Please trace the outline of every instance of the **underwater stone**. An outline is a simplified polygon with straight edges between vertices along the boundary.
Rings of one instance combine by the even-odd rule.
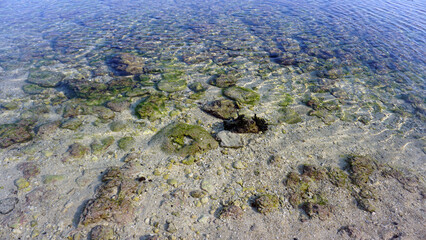
[[[27,181],[28,180],[24,178],[20,178],[14,181],[16,182],[14,182],[15,186],[19,189],[18,190],[26,189],[25,188],[29,187],[30,183]]]
[[[240,219],[241,219],[243,214],[244,214],[243,210],[238,206],[234,204],[224,205],[223,208],[219,211],[219,215],[218,213],[220,219],[226,219],[230,218],[235,220]]]
[[[254,117],[247,117],[243,115],[239,115],[237,119],[227,120],[224,121],[224,129],[232,132],[241,133],[254,133],[265,132],[268,128],[268,126],[265,119],[259,118],[255,115]]]
[[[75,130],[81,126],[82,124],[82,120],[77,118],[72,118],[67,120],[61,124],[61,128],[69,129],[71,130]]]
[[[56,131],[61,123],[58,119],[57,121],[49,122],[41,125],[37,128],[36,133],[37,131],[37,136],[40,136],[47,135],[51,134]]]
[[[277,209],[279,205],[279,199],[277,196],[270,194],[265,194],[260,196],[259,196],[254,200],[253,205],[257,210],[259,212],[263,214],[266,214],[272,212],[272,211]]]
[[[330,216],[331,212],[331,208],[327,205],[322,205],[315,203],[307,202],[302,205],[302,208],[305,212],[310,218],[317,216],[320,220],[324,220],[326,219]]]
[[[220,141],[220,145],[221,147],[234,148],[240,148],[244,146],[241,136],[235,133],[233,133],[229,131],[220,131],[217,135],[217,139],[221,140]]]
[[[121,112],[129,108],[130,106],[130,102],[128,100],[124,99],[117,99],[110,101],[106,103],[106,106],[110,109],[115,112]]]
[[[302,122],[302,120],[300,116],[294,109],[288,108],[283,108],[278,111],[283,115],[280,118],[279,116],[279,121],[286,122],[284,123],[291,124],[295,124],[301,122]]]
[[[369,176],[374,172],[372,171],[377,170],[377,164],[375,161],[368,157],[364,156],[349,156],[347,160],[346,161],[348,162],[350,169],[350,178],[354,184],[360,186],[364,185],[368,182],[369,178]]]
[[[154,136],[150,142],[153,143],[159,144],[164,152],[171,154],[182,155],[180,156],[194,155],[195,153],[204,152],[218,147],[218,142],[203,128],[199,126],[194,125],[190,125],[178,122],[169,125],[164,128]]]
[[[43,93],[42,92],[46,89],[35,84],[27,84],[23,86],[22,89],[24,92],[24,93],[32,95]]]
[[[90,240],[115,240],[119,239],[119,238],[114,231],[115,230],[111,227],[106,226],[102,225],[98,225],[91,229],[90,236]]]
[[[20,121],[20,122],[12,124],[6,124],[0,125],[0,148],[5,148],[18,143],[22,143],[30,141],[33,137],[33,133],[31,129],[32,123],[33,122],[25,121]]]
[[[76,158],[80,158],[84,156],[89,152],[89,148],[79,143],[75,143],[71,145],[70,145],[68,150],[66,151],[69,153],[70,157]]]
[[[171,73],[164,73],[162,76],[163,79],[157,84],[157,88],[162,91],[169,92],[173,92],[180,91],[186,89],[187,85],[186,79],[182,78],[183,73],[181,72],[173,72]]]
[[[118,147],[123,150],[128,151],[133,147],[135,143],[135,139],[132,137],[124,137],[120,139],[119,139],[117,143],[118,143]]]
[[[122,131],[123,130],[127,128],[128,124],[123,121],[116,121],[112,122],[109,126],[111,131],[116,132]]]
[[[100,140],[102,141],[97,140],[93,141],[90,146],[93,154],[100,154],[107,150],[114,142],[115,141],[114,137],[110,136]]]
[[[143,73],[143,66],[144,68],[145,59],[129,53],[119,53],[111,58],[109,62],[109,65],[120,75],[134,75]]]
[[[150,121],[154,121],[160,118],[164,115],[166,109],[165,104],[166,98],[164,95],[160,94],[152,94],[137,105],[135,109],[135,112],[138,117],[144,119],[149,119]]]
[[[23,176],[25,179],[29,179],[34,177],[38,175],[40,173],[40,169],[38,165],[36,163],[32,162],[21,162],[23,163],[19,163],[16,168],[17,170],[22,172]]]
[[[204,104],[201,109],[206,112],[216,117],[223,119],[229,119],[236,118],[238,115],[238,108],[237,104],[233,101],[232,100],[228,100],[222,99],[224,100],[217,100]]]
[[[19,199],[15,197],[11,197],[9,198],[1,199],[0,202],[0,214],[7,214],[11,212],[15,209],[15,205],[19,202]]]
[[[46,175],[44,176],[43,177],[43,183],[46,184],[57,183],[55,182],[61,181],[65,179],[65,175]]]
[[[232,74],[228,73],[230,74],[222,74],[214,76],[212,80],[209,82],[213,85],[220,88],[224,88],[233,86],[237,83],[238,79],[236,75],[237,74]]]
[[[246,104],[254,104],[260,99],[260,95],[252,90],[246,88],[235,86],[232,87],[224,88],[223,92],[224,96],[225,96],[238,102]]]
[[[201,190],[195,190],[190,192],[190,196],[194,198],[202,198],[206,196],[206,192]]]
[[[85,80],[76,79],[72,79],[67,81],[67,85],[77,96],[78,97],[88,99],[96,99],[100,100],[108,98],[107,89],[108,88],[107,84],[103,83]]]
[[[132,197],[134,197],[140,187],[140,183],[136,180],[132,179],[126,171],[120,168],[114,167],[110,167],[102,177],[103,183],[96,191],[96,198],[89,200],[84,209],[80,220],[83,225],[95,223],[102,221],[113,222],[119,224],[129,223],[133,217],[135,209],[132,202]],[[126,170],[131,170],[132,168]]]
[[[27,81],[38,85],[42,87],[54,87],[58,86],[60,82],[64,79],[65,75],[61,73],[48,71],[32,71],[29,75]]]
[[[198,93],[206,91],[208,89],[204,86],[203,85],[203,84],[199,82],[195,82],[193,83],[192,83],[188,86],[189,88],[190,89],[196,93]]]

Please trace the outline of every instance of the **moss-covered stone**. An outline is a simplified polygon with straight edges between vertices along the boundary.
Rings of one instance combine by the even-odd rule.
[[[223,94],[227,97],[241,103],[246,104],[255,104],[260,99],[260,95],[254,91],[249,89],[237,86],[233,86],[231,87],[226,88],[223,90]]]
[[[195,82],[188,85],[189,89],[190,89],[196,93],[200,93],[205,91],[208,89],[200,82]]]
[[[235,219],[233,220],[241,219],[244,213],[240,206],[238,206],[234,203],[230,203],[226,205],[225,205],[219,210],[218,217],[221,219]]]
[[[174,154],[183,156],[192,155],[199,152],[204,152],[208,150],[218,148],[218,143],[206,130],[199,126],[191,125],[177,122],[169,125],[162,129],[160,132],[155,135],[151,141],[151,143],[157,144],[161,144],[161,149],[165,152],[170,154]]]
[[[143,73],[145,59],[136,55],[129,53],[120,53],[115,55],[114,55],[108,62],[111,67],[115,70],[118,75],[134,75]]]
[[[374,171],[378,169],[378,166],[376,162],[370,158],[365,156],[349,156],[346,161],[349,165],[350,171],[350,178],[355,185],[360,186],[364,185],[368,182],[369,178],[369,177],[373,172]]]
[[[22,89],[26,94],[34,95],[42,93],[42,92],[46,89],[35,84],[27,84],[23,86]]]
[[[302,205],[302,208],[305,212],[310,218],[317,217],[321,220],[325,220],[326,219],[330,216],[331,212],[331,207],[328,205],[324,204],[322,205],[317,203],[307,202]]]
[[[5,148],[18,143],[22,143],[30,141],[33,137],[32,124],[34,123],[31,121],[20,121],[20,122],[12,124],[6,124],[0,125],[0,148]]]
[[[183,72],[175,71],[177,72],[164,73],[162,76],[163,79],[158,82],[157,87],[159,90],[167,92],[175,92],[180,91],[186,89],[187,83],[187,82],[183,77]]]
[[[330,168],[327,172],[328,178],[331,183],[337,187],[340,187],[345,188],[349,182],[349,177],[347,173],[346,174],[343,170],[336,168]]]
[[[5,102],[0,104],[1,108],[8,110],[13,110],[17,109],[20,105],[16,102]]]
[[[271,212],[277,209],[279,205],[279,199],[276,195],[268,194],[257,196],[253,203],[253,207],[255,207],[257,211],[263,214],[266,214]]]
[[[301,122],[302,122],[302,118],[300,116],[294,109],[289,108],[285,107],[287,108],[282,108],[278,111],[283,115],[279,117],[279,121],[282,122],[284,122],[288,124],[295,124]]]
[[[132,178],[128,171],[132,171],[132,167],[129,165],[124,165],[123,168],[112,167],[107,170],[103,177],[103,184],[97,189],[95,198],[88,201],[88,202],[85,206],[80,220],[81,224],[86,225],[103,221],[110,222],[117,224],[122,224],[130,222],[133,218],[135,209],[131,199],[138,193],[138,189],[140,189],[142,183]]]
[[[75,143],[71,145],[70,145],[67,151],[68,152],[70,157],[75,158],[81,158],[86,155],[89,151],[89,148],[79,143]]]
[[[98,225],[93,228],[92,229],[90,233],[90,240],[115,240],[119,239],[118,235],[115,233],[113,228],[111,227],[100,225]]]
[[[268,130],[268,126],[265,119],[260,118],[255,115],[254,117],[247,117],[244,115],[239,115],[237,119],[233,119],[227,120],[224,121],[224,129],[232,132],[239,133],[255,133],[264,132]]]
[[[128,124],[126,122],[122,121],[115,121],[111,123],[110,124],[109,126],[111,131],[115,132],[119,132],[126,129],[128,126]]]
[[[25,188],[29,187],[30,184],[27,179],[23,178],[20,178],[14,181],[16,182],[14,182],[15,186],[19,189],[18,190],[26,189]]]
[[[216,100],[208,103],[202,106],[202,110],[216,117],[223,119],[229,119],[236,118],[238,115],[238,108],[237,104],[233,101],[232,100],[228,100],[222,99],[224,100]]]
[[[61,73],[49,71],[34,70],[36,71],[31,71],[28,77],[27,81],[31,83],[33,83],[42,87],[54,87],[58,86],[60,82],[64,79],[65,75]]]
[[[124,137],[120,139],[119,139],[117,143],[118,143],[118,147],[123,150],[128,151],[133,147],[135,143],[135,139],[132,137]]]
[[[100,154],[104,152],[113,144],[115,140],[114,137],[110,136],[100,140],[102,141],[97,140],[93,141],[90,146],[93,154]]]
[[[129,108],[130,106],[130,102],[126,99],[118,98],[120,99],[115,99],[110,101],[106,103],[106,106],[110,109],[115,112],[121,112]]]
[[[165,103],[167,99],[164,95],[160,94],[152,94],[137,105],[135,109],[135,112],[138,117],[144,119],[149,119],[150,121],[154,121],[160,118],[164,115],[166,110]]]
[[[61,181],[65,179],[65,176],[63,175],[46,175],[44,176],[43,177],[43,183],[46,184],[50,184],[55,183],[59,181]]]
[[[221,88],[225,88],[233,86],[237,83],[239,76],[238,74],[233,71],[232,72],[228,72],[223,74],[218,74],[214,76],[210,82],[212,85]]]
[[[83,121],[81,119],[77,118],[73,118],[69,119],[65,121],[61,124],[61,128],[69,129],[71,130],[75,130],[81,126]]]

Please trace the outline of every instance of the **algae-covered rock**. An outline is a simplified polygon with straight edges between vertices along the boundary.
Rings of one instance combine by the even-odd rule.
[[[124,99],[114,99],[114,100],[107,102],[106,105],[108,108],[115,112],[121,112],[129,108],[130,106],[130,102],[128,100]]]
[[[59,181],[61,181],[65,179],[65,175],[44,175],[43,178],[43,183],[46,184],[50,184],[55,183]]]
[[[218,217],[221,219],[235,219],[233,220],[241,219],[244,213],[240,206],[238,206],[233,203],[225,205],[221,208],[218,214]]]
[[[22,172],[23,176],[25,179],[29,179],[37,176],[40,172],[40,167],[34,162],[22,162],[18,164],[16,168],[17,170]]]
[[[42,87],[54,87],[58,86],[60,82],[64,79],[65,75],[61,73],[49,71],[45,71],[35,70],[37,71],[32,71],[29,75],[27,81],[38,85]]]
[[[348,163],[350,168],[350,178],[354,184],[360,186],[364,185],[368,182],[369,178],[369,176],[374,172],[372,171],[377,170],[378,167],[376,162],[370,158],[365,156],[349,156],[347,160]]]
[[[241,103],[248,104],[254,104],[260,99],[260,95],[254,91],[249,89],[237,86],[233,86],[231,87],[226,88],[223,90],[223,94],[227,97]]]
[[[196,93],[200,93],[203,92],[207,90],[207,86],[206,88],[201,82],[195,82],[188,85],[189,89],[190,89]]]
[[[287,107],[279,110],[279,112],[283,115],[279,117],[279,121],[284,122],[288,124],[295,124],[301,122],[302,122],[302,120],[300,116],[294,109],[288,108]]]
[[[14,181],[16,182],[14,182],[15,186],[19,189],[18,190],[26,189],[25,188],[29,187],[30,184],[28,180],[24,178],[20,178]]]
[[[69,129],[71,130],[75,130],[81,126],[82,124],[82,120],[78,118],[73,118],[69,119],[65,121],[61,124],[61,128]]]
[[[275,195],[269,194],[265,194],[257,197],[256,198],[253,203],[253,207],[255,207],[257,211],[263,214],[266,214],[272,212],[272,211],[277,209],[279,205],[279,198]]]
[[[268,126],[265,119],[259,118],[255,115],[254,117],[247,117],[244,115],[239,115],[237,119],[225,120],[224,123],[224,129],[232,132],[241,133],[254,133],[265,132],[268,128]]]
[[[164,73],[162,76],[163,79],[158,82],[157,87],[159,90],[167,92],[173,92],[180,91],[186,89],[187,83],[187,82],[183,77],[183,73],[181,72],[173,72],[169,73]]]
[[[166,109],[165,104],[166,99],[167,99],[164,95],[160,94],[153,94],[146,98],[136,106],[135,111],[136,114],[139,118],[148,119],[151,121],[154,121],[160,118],[164,115]]]
[[[6,124],[0,125],[0,148],[5,148],[18,143],[22,143],[30,141],[33,137],[32,124],[32,122],[28,121],[20,121],[20,122],[12,124]]]
[[[169,125],[164,128],[154,136],[150,143],[153,144],[159,144],[164,152],[171,154],[181,155],[182,156],[193,155],[198,152],[204,152],[208,150],[214,149],[218,147],[218,143],[206,130],[199,126],[185,124],[183,123],[177,122]]]
[[[32,95],[38,94],[42,93],[45,89],[45,88],[38,86],[40,85],[34,84],[27,84],[23,86],[22,89],[24,92],[24,93]]]
[[[84,225],[101,222],[101,221],[112,222],[118,224],[122,224],[130,222],[134,215],[134,207],[132,198],[138,193],[138,189],[140,189],[140,182],[132,178],[132,175],[127,172],[133,170],[129,165],[125,165],[121,168],[113,167],[108,168],[103,177],[102,176],[103,184],[96,190],[96,197],[88,201],[84,208],[81,218],[81,223]]]
[[[143,66],[144,68],[145,59],[143,58],[130,53],[119,53],[112,57],[109,61],[109,65],[116,71],[118,75],[134,75],[143,73]]]
[[[90,240],[115,240],[119,239],[118,235],[115,233],[113,228],[111,227],[100,225],[98,225],[91,229],[90,236]]]
[[[120,139],[119,139],[117,143],[119,148],[123,150],[128,151],[133,147],[135,143],[135,139],[132,137],[124,137]]]
[[[224,88],[233,86],[237,83],[239,75],[234,72],[227,72],[229,73],[219,74],[214,76],[210,82],[212,85],[220,88]]]
[[[115,132],[119,132],[127,128],[128,126],[129,125],[125,122],[120,120],[119,121],[115,121],[110,124],[109,126],[111,131]]]
[[[330,216],[331,212],[331,207],[328,205],[321,205],[316,203],[308,202],[307,202],[302,205],[302,208],[305,212],[310,218],[317,217],[321,220],[325,220],[326,219]]]
[[[72,79],[67,81],[67,85],[70,90],[74,92],[77,97],[88,99],[106,99],[110,96],[108,96],[107,91],[108,87],[106,83],[90,81],[83,79]]]
[[[115,141],[114,137],[110,136],[105,138],[104,137],[101,141],[97,140],[97,139],[92,142],[90,146],[93,154],[100,154],[107,150],[114,142]]]
[[[206,112],[216,117],[223,119],[229,119],[236,118],[238,115],[238,108],[237,104],[233,101],[232,100],[228,100],[222,99],[224,100],[217,100],[204,104],[201,109]]]
[[[89,148],[79,143],[75,143],[71,145],[70,145],[67,151],[68,152],[70,157],[75,158],[81,158],[86,155],[89,151]]]

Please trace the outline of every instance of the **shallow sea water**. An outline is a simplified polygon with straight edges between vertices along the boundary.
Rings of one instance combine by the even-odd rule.
[[[420,0],[336,1],[315,0],[297,1],[150,1],[6,0],[0,2],[0,161],[1,239],[58,239],[88,237],[96,224],[112,227],[114,234],[122,239],[149,239],[150,234],[171,239],[293,239],[350,238],[350,228],[356,239],[420,239],[425,230],[416,225],[425,220],[424,203],[426,95],[426,3]],[[218,85],[219,78],[259,95],[255,101],[237,101],[239,115],[257,116],[266,120],[269,129],[262,133],[233,134],[244,143],[238,148],[227,148],[224,144],[212,150],[194,154],[195,164],[189,166],[187,157],[164,153],[152,138],[163,128],[173,122],[183,122],[203,127],[216,138],[224,128],[222,120],[199,109],[210,101],[233,98],[226,95],[226,87]],[[352,186],[347,192],[328,186],[324,193],[334,210],[331,219],[325,221],[292,204],[290,187],[285,184],[288,173],[294,171],[303,174],[303,164],[340,168],[348,174],[352,171],[346,162],[353,156],[368,156],[378,164],[397,169],[410,177],[387,180],[371,175],[368,182],[378,192],[376,197],[365,198],[375,202],[376,211],[366,211],[359,200],[363,186]],[[121,166],[128,161],[138,164],[129,176],[143,180],[145,190],[132,195],[132,210],[123,207],[116,211],[133,213],[124,217],[119,214],[82,225],[87,200],[99,198],[100,176],[110,166]],[[278,209],[268,215],[259,213],[255,200],[266,193],[279,197]],[[137,108],[147,97],[160,95],[164,102],[153,101],[154,113],[138,117]],[[244,212],[242,220],[222,220],[223,207],[235,204]],[[17,135],[30,134],[26,139],[5,141],[5,130],[12,125],[26,128]],[[303,201],[316,203],[319,189],[311,186]],[[54,76],[52,86],[43,81],[41,73]],[[98,150],[95,145],[109,138],[112,142]],[[192,197],[190,191],[203,190],[203,198]],[[115,108],[107,103],[115,101],[125,103]],[[406,198],[394,195],[407,189]],[[82,148],[73,151],[71,146],[76,143]],[[401,188],[393,188],[396,182],[402,183]],[[279,164],[273,164],[273,159],[281,159]]]

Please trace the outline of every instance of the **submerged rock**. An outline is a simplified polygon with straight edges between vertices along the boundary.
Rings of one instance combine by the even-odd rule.
[[[322,205],[315,203],[307,202],[303,204],[302,208],[305,212],[310,218],[315,217],[317,216],[320,220],[324,220],[328,218],[329,217],[331,213],[331,209],[330,206],[326,205]]]
[[[61,73],[49,71],[42,71],[36,70],[38,71],[32,71],[29,75],[27,81],[33,83],[42,87],[54,87],[58,86],[60,82],[64,79],[65,75]]]
[[[81,224],[86,225],[103,221],[116,223],[117,224],[122,224],[130,222],[134,215],[134,207],[132,197],[139,193],[140,186],[140,182],[132,178],[132,175],[127,172],[127,170],[131,171],[132,167],[126,168],[130,165],[124,165],[123,168],[113,167],[108,168],[102,178],[103,184],[97,189],[96,196],[94,199],[89,200],[84,209],[80,220]]]
[[[23,143],[32,140],[33,136],[32,126],[33,122],[27,121],[20,121],[20,122],[12,124],[6,124],[0,125],[0,148],[5,148],[18,143]]]
[[[22,89],[26,94],[34,95],[42,93],[45,89],[45,88],[38,86],[40,85],[34,84],[27,84],[23,86]]]
[[[237,119],[227,120],[224,121],[224,129],[232,132],[241,133],[254,133],[265,132],[268,128],[266,121],[265,119],[259,118],[255,115],[254,117],[247,117],[243,115],[240,115]]]
[[[236,86],[232,86],[232,87],[225,88],[223,91],[224,96],[225,96],[238,102],[245,104],[255,104],[260,99],[260,95],[254,91],[246,88]]]
[[[160,118],[164,115],[166,109],[165,104],[166,100],[166,96],[165,96],[161,94],[152,94],[137,105],[135,109],[135,112],[138,117],[144,119],[149,119],[150,121],[154,121]]]
[[[81,158],[86,155],[89,151],[89,148],[79,143],[75,143],[71,145],[70,145],[67,151],[70,157],[75,158]]]
[[[238,76],[234,73],[229,73],[225,74],[222,74],[214,76],[210,82],[213,85],[220,88],[224,88],[233,86],[237,83],[238,79]]]
[[[171,73],[164,73],[162,76],[163,79],[157,84],[157,88],[162,91],[169,92],[175,92],[183,90],[187,87],[187,81],[182,77],[183,73],[181,72],[173,72]]]
[[[117,112],[121,112],[129,108],[130,106],[130,102],[128,100],[124,99],[116,99],[111,101],[110,101],[106,103],[106,106],[112,110],[113,111]]]
[[[219,139],[221,148],[222,147],[233,148],[239,148],[243,147],[244,144],[240,135],[233,133],[229,131],[221,131],[217,134],[217,138]]]
[[[201,109],[206,112],[216,117],[223,119],[229,119],[236,118],[238,114],[238,108],[237,104],[233,101],[232,100],[228,100],[222,99],[224,100],[217,100],[204,104]]]
[[[279,199],[277,196],[270,194],[266,194],[259,196],[255,199],[253,203],[253,207],[255,207],[257,211],[263,214],[266,214],[272,212],[272,211],[277,209],[279,205]]]
[[[145,59],[141,57],[139,57],[130,53],[119,53],[111,58],[109,62],[109,65],[120,75],[134,75],[143,73],[143,69],[145,61]]]
[[[69,119],[65,121],[61,124],[61,128],[69,129],[71,130],[75,130],[81,126],[83,122],[81,119],[77,118],[73,118]]]
[[[105,226],[101,225],[98,225],[93,228],[92,229],[90,233],[90,240],[115,240],[119,239],[119,238],[112,227]]]
[[[295,124],[303,121],[302,120],[302,119],[298,113],[293,109],[286,107],[279,110],[279,112],[283,115],[279,117],[279,121],[286,122],[284,123],[291,124]]]
[[[208,150],[214,149],[218,147],[218,142],[203,128],[199,126],[194,125],[190,125],[178,122],[169,125],[164,128],[158,133],[155,135],[151,141],[151,143],[155,143],[161,145],[161,149],[165,152],[170,154],[174,154],[183,156],[192,155],[199,152],[204,152]]]
[[[218,217],[221,219],[228,219],[230,218],[235,220],[240,219],[241,219],[243,214],[244,214],[243,210],[238,206],[233,203],[228,205],[223,206],[221,210],[219,212]]]
[[[100,154],[106,151],[114,142],[115,141],[114,137],[110,136],[100,140],[102,141],[97,140],[97,139],[92,142],[90,146],[93,154]]]
[[[0,202],[0,214],[7,214],[11,212],[15,209],[16,204],[19,202],[18,198],[14,197],[8,197],[10,198],[1,199]]]

